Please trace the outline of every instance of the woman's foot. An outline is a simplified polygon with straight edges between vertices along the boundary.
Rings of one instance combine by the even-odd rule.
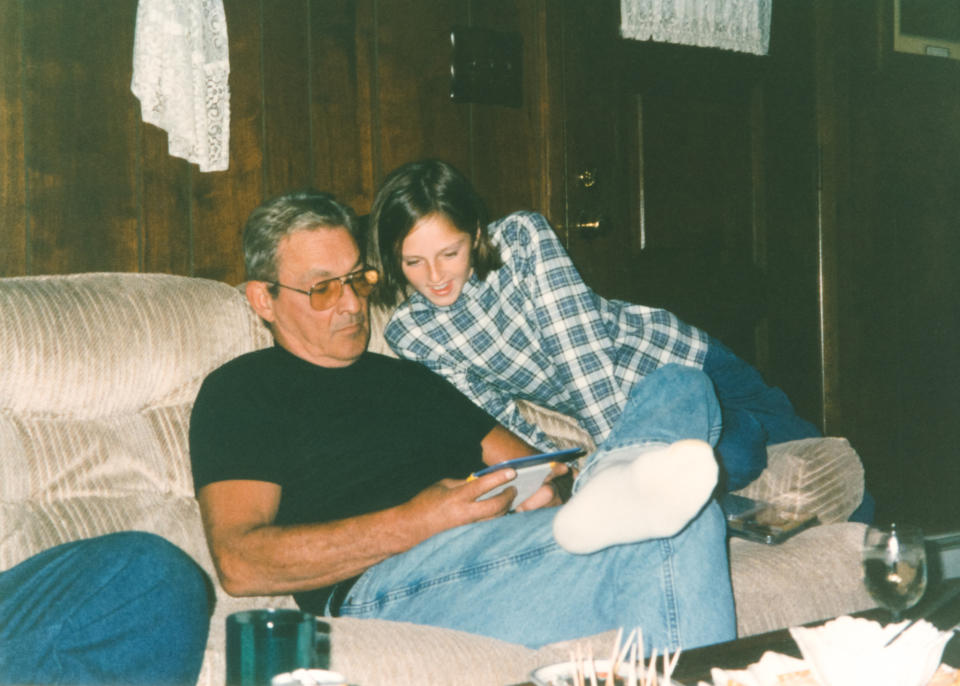
[[[554,519],[552,531],[558,544],[570,553],[585,554],[597,551],[612,545],[673,536],[695,517],[709,499],[717,483],[718,467],[711,446],[702,440],[687,439],[666,446],[645,450],[630,462],[614,464],[601,469],[587,481],[559,511]]]

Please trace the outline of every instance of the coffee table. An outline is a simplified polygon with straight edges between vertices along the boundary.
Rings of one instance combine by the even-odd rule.
[[[742,669],[758,661],[765,651],[773,651],[796,657],[802,657],[787,628],[767,633],[750,636],[724,643],[707,646],[682,652],[673,675],[674,679],[686,686],[695,686],[700,681],[711,683],[710,668]],[[960,579],[951,579],[930,588],[921,602],[911,610],[904,613],[903,618],[926,617],[934,624],[944,630],[953,626],[960,620],[960,597],[954,591],[960,591]],[[960,634],[953,637],[947,645],[943,657],[943,662],[954,667],[960,666]],[[890,614],[887,610],[875,609],[853,614],[885,623],[890,621]],[[928,616],[929,612],[940,600],[952,594],[953,600]],[[824,621],[812,622],[811,626],[823,625]],[[528,683],[520,686],[533,686]]]
[[[711,684],[710,669],[716,667],[727,669],[742,669],[758,661],[765,651],[773,651],[796,657],[802,657],[787,628],[775,631],[746,637],[725,643],[694,649],[681,654],[674,676],[680,682],[688,686],[696,686],[699,679]],[[905,618],[922,617],[943,598],[960,588],[960,579],[952,579],[930,588],[921,602],[911,610],[904,613]],[[931,622],[942,629],[947,629],[960,621],[960,597],[954,596],[953,600],[928,617]],[[956,634],[947,645],[942,661],[951,666],[960,666],[960,638]],[[880,609],[873,609],[853,615],[872,619],[885,623],[890,621],[890,612]],[[814,626],[825,623],[820,621],[810,624]]]

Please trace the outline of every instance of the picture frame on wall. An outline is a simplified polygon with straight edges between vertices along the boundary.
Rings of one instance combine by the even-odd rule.
[[[893,49],[898,52],[960,60],[960,0],[893,0]]]

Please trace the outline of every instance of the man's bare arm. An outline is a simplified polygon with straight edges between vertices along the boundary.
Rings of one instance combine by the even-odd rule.
[[[508,511],[512,490],[479,502],[476,498],[512,477],[511,469],[468,482],[461,480],[443,480],[429,487],[407,502],[389,509],[326,523],[285,526],[274,525],[281,494],[280,486],[269,482],[234,480],[211,483],[200,490],[198,497],[208,542],[222,586],[229,594],[237,596],[282,594],[320,588],[357,575],[379,562],[409,549],[437,533],[456,526],[499,516]]]

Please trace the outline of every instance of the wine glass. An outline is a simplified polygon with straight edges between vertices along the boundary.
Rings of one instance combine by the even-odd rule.
[[[926,588],[927,580],[926,554],[922,531],[914,526],[893,523],[886,526],[869,526],[865,534],[862,553],[865,586],[872,597],[878,604],[891,612],[894,622],[899,621],[901,613],[918,603]]]

